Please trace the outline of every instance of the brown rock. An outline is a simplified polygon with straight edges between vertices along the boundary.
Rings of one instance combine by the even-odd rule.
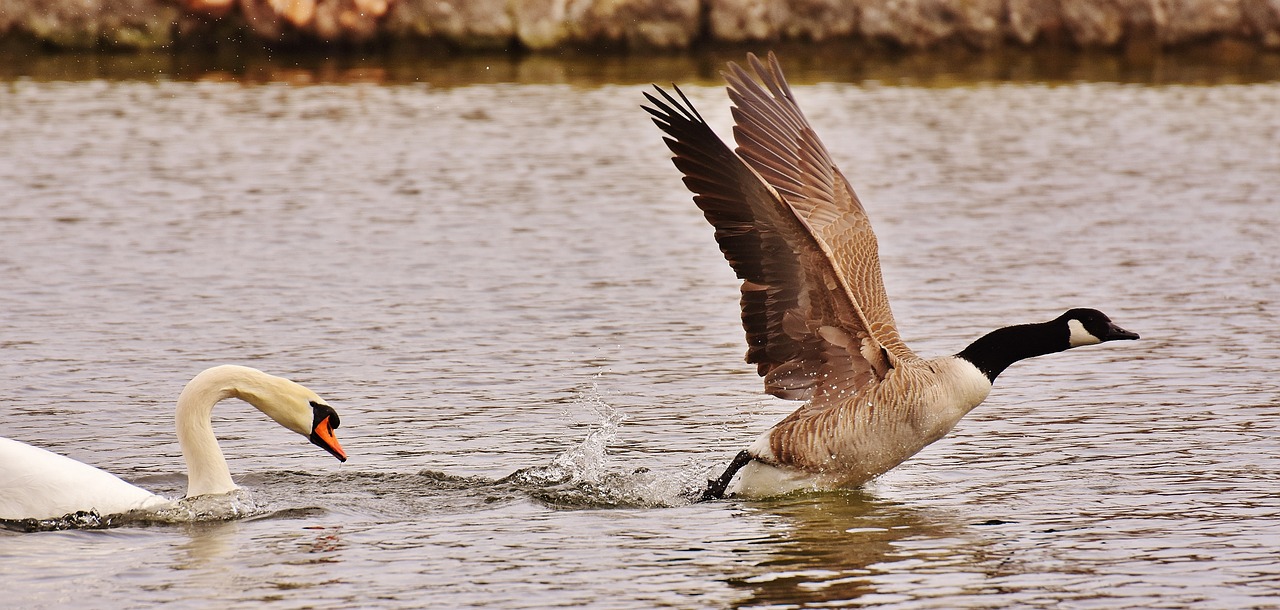
[[[960,18],[955,10],[955,5],[947,0],[861,0],[862,7],[860,30],[863,35],[869,38],[887,40],[907,48],[927,48],[958,34]]]
[[[1179,44],[1213,36],[1232,35],[1243,35],[1245,30],[1243,11],[1240,0],[1167,0],[1166,21],[1161,29],[1161,41],[1167,44]]]
[[[777,0],[707,0],[710,37],[715,41],[738,42],[774,40],[779,37],[778,25],[783,19],[783,4]]]
[[[280,13],[270,4],[269,0],[239,0],[241,14],[245,21],[246,26],[257,36],[268,41],[272,41],[280,39],[284,33],[286,21]]]
[[[0,14],[0,33],[17,30],[45,43],[64,48],[85,48],[102,47],[126,49],[146,49],[168,46],[172,41],[172,37],[179,14],[177,7],[153,0],[0,0],[4,4]]]
[[[959,0],[955,11],[960,37],[970,45],[981,48],[992,48],[1001,43],[1004,37],[1003,22],[1005,8],[1003,0]]]
[[[786,5],[785,21],[781,26],[781,34],[784,38],[809,40],[819,42],[830,39],[850,36],[856,32],[858,23],[858,3],[854,0],[793,0]]]
[[[390,7],[385,26],[388,32],[394,35],[406,35],[422,38],[438,38],[464,48],[481,49],[500,49],[508,47],[515,38],[514,22],[508,7],[508,0],[396,0]]]
[[[859,0],[706,0],[709,30],[713,40],[729,42],[769,41],[783,39],[801,39],[820,41],[852,35],[858,27]]]
[[[300,29],[309,26],[317,13],[317,0],[266,0],[266,4],[285,21]]]
[[[576,0],[570,3],[567,18],[571,34],[579,41],[591,43],[621,44],[631,48],[688,48],[698,35],[700,6],[699,0]]]
[[[235,0],[183,0],[180,5],[189,12],[216,18],[220,18],[226,15],[236,5]]]
[[[1077,44],[1087,47],[1113,47],[1119,42],[1124,32],[1125,15],[1112,0],[1061,0],[1063,24]]]
[[[389,0],[240,0],[241,13],[250,29],[262,37],[271,40],[279,40],[290,32],[297,32],[325,42],[366,40],[378,34],[381,18],[387,13]]]
[[[1061,4],[1059,0],[1009,0],[1007,6],[1009,31],[1015,39],[1025,45],[1031,45],[1041,38],[1045,33],[1057,31],[1060,27]]]
[[[1260,39],[1264,47],[1272,49],[1280,49],[1280,0],[1242,0],[1242,11],[1245,24],[1253,35]]]
[[[510,5],[516,36],[520,43],[531,49],[538,50],[550,49],[559,45],[567,40],[570,34],[568,23],[568,8],[569,0],[515,0]]]
[[[699,0],[518,0],[511,3],[516,36],[520,43],[533,50],[544,50],[568,44],[601,44],[645,48],[680,48],[689,46],[698,34]]]
[[[388,7],[387,0],[323,0],[316,5],[314,14],[310,22],[302,26],[321,40],[330,41],[344,40],[359,41],[371,39],[378,33],[379,20],[386,14]]]
[[[1168,19],[1168,8],[1169,0],[1112,0],[1122,16],[1122,23],[1123,37],[1132,38],[1136,37],[1154,39],[1158,38],[1161,32],[1166,26]]]

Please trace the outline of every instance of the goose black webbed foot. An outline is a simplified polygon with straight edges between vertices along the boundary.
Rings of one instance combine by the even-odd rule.
[[[697,501],[702,502],[723,499],[727,488],[729,484],[738,471],[754,458],[746,449],[737,454],[722,474],[715,479],[708,480],[707,485]]]

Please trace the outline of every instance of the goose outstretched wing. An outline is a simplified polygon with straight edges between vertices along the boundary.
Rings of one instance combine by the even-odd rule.
[[[880,291],[884,314],[869,320],[862,312],[858,295],[845,272],[859,263],[838,242],[840,235],[817,232],[813,226],[834,227],[841,216],[862,212],[846,183],[840,179],[852,205],[846,213],[829,212],[840,199],[831,195],[825,204],[818,196],[835,169],[827,162],[824,176],[807,177],[803,166],[787,173],[769,165],[813,153],[780,137],[772,147],[753,142],[753,160],[734,152],[714,133],[677,87],[678,100],[658,87],[660,98],[646,93],[655,123],[668,135],[665,140],[699,208],[716,230],[715,237],[727,260],[740,279],[742,318],[748,341],[747,361],[756,364],[768,393],[784,398],[802,400],[843,395],[884,377],[896,359],[915,357],[899,340],[883,294],[874,239],[862,213],[862,225],[869,240],[871,273]],[[753,127],[747,132],[763,139],[785,129],[768,131]],[[757,103],[747,115],[763,113],[769,106]],[[768,117],[784,120],[787,114],[774,110]],[[827,152],[815,138],[811,139],[824,159]],[[802,132],[803,118],[789,129]],[[846,259],[841,264],[834,254],[838,252]],[[778,154],[773,149],[800,151]],[[840,191],[833,186],[825,188],[833,194]]]
[[[778,192],[823,247],[838,275],[844,282],[872,338],[895,359],[905,360],[915,357],[899,336],[882,279],[877,241],[864,208],[847,180],[832,161],[829,153],[799,108],[774,55],[770,52],[767,66],[753,54],[748,54],[748,63],[759,78],[759,84],[739,65],[731,62],[724,76],[730,84],[729,95],[733,102],[734,132],[738,155]]]

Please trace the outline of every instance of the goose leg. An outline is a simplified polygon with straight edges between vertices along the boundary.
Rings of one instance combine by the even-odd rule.
[[[722,499],[729,484],[732,479],[737,472],[754,458],[746,449],[737,454],[728,466],[722,475],[715,479],[709,480],[705,489],[698,501],[707,501],[711,500]]]

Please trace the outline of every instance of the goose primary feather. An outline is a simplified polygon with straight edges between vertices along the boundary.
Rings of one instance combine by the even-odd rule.
[[[340,423],[337,413],[318,395],[298,383],[244,366],[222,365],[202,371],[186,385],[178,400],[176,411],[176,433],[188,470],[188,497],[228,493],[237,489],[212,429],[211,412],[217,403],[227,398],[238,398],[254,406],[284,427],[302,435],[340,460],[346,462],[346,454],[334,434]],[[128,483],[107,472],[64,456],[11,439],[0,438],[0,519],[11,520],[56,518],[79,511],[95,511],[103,516],[142,509],[156,509],[168,504],[169,500]]]
[[[645,108],[660,128],[697,206],[715,229],[715,237],[730,266],[741,280],[741,311],[748,347],[745,360],[756,365],[769,395],[806,402],[740,453],[719,478],[709,481],[703,500],[733,495],[763,496],[804,489],[853,488],[891,469],[949,432],[959,420],[986,398],[997,375],[1018,360],[1094,343],[1139,338],[1094,309],[1072,309],[1047,322],[1004,327],[988,333],[955,355],[926,359],[917,356],[900,338],[883,283],[876,239],[862,204],[797,105],[775,56],[770,52],[767,65],[752,54],[747,57],[755,77],[732,61],[726,71],[737,149],[731,150],[710,128],[677,86],[674,97],[659,87]]]

